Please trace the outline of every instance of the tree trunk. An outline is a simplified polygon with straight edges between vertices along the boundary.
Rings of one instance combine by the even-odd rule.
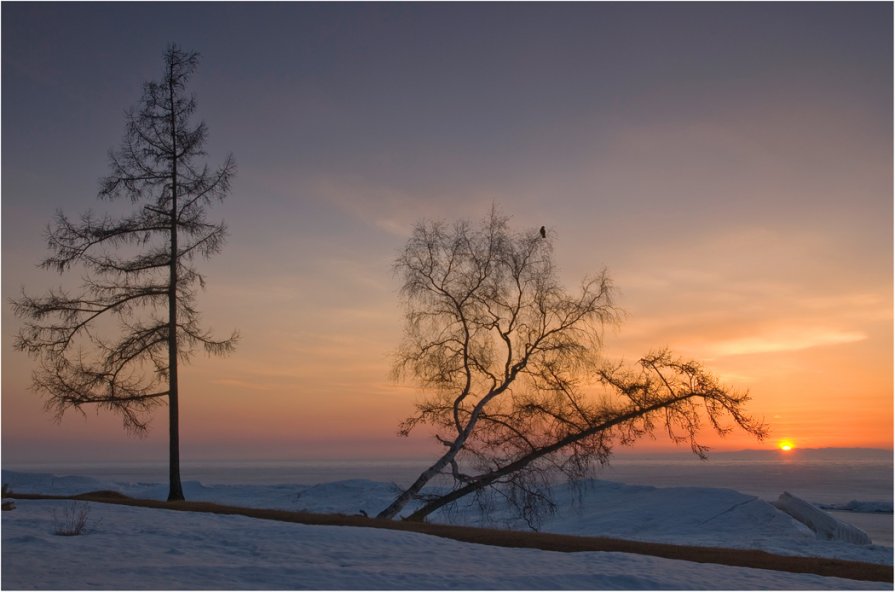
[[[462,449],[477,423],[479,417],[488,402],[505,391],[515,378],[521,366],[516,366],[503,384],[490,392],[477,403],[466,425],[460,432],[447,452],[434,464],[422,473],[414,483],[397,497],[387,508],[378,514],[376,518],[392,519],[412,499],[417,495],[422,488],[446,466],[453,461]]]
[[[477,421],[478,416],[485,404],[498,393],[493,391],[477,405],[468,424],[460,433],[446,453],[420,475],[414,483],[397,497],[387,508],[378,514],[377,518],[391,519],[404,508],[404,506],[420,492],[424,486],[446,466],[451,463],[462,449]]]
[[[422,521],[430,514],[440,508],[469,494],[482,489],[502,477],[520,470],[539,458],[560,450],[576,442],[623,423],[695,396],[695,393],[689,393],[658,402],[646,407],[637,408],[580,431],[573,433],[550,445],[534,450],[515,461],[501,468],[480,476],[464,486],[436,499],[429,502],[406,518],[405,520]],[[380,517],[391,518],[380,513]]]
[[[169,291],[169,332],[168,336],[169,362],[169,393],[168,397],[169,417],[169,488],[168,501],[184,500],[180,475],[179,442],[179,420],[177,358],[177,259],[176,255],[177,247],[176,217],[172,214],[171,244],[172,254]],[[172,210],[176,211],[176,198],[173,199],[175,206]]]
[[[176,115],[174,101],[173,64],[169,64],[169,93],[171,117],[172,154],[171,189],[171,215],[170,242],[171,254],[168,299],[169,311],[168,347],[169,369],[169,488],[168,501],[184,500],[180,474],[179,436],[178,363],[177,323],[178,242],[177,229],[177,194],[178,184],[176,126]]]
[[[377,518],[391,519],[402,510],[405,505],[418,494],[423,487],[445,467],[456,454],[453,449],[444,455],[434,464],[423,472],[411,486],[403,492],[384,510],[377,515]]]

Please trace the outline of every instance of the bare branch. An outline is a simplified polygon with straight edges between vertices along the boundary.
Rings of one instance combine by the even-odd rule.
[[[420,424],[430,425],[445,448],[441,456],[378,516],[395,517],[412,498],[426,501],[410,518],[418,519],[466,495],[474,494],[480,502],[485,488],[506,499],[533,528],[539,512],[550,510],[548,476],[558,472],[570,479],[581,478],[592,465],[606,463],[615,445],[627,445],[661,427],[676,441],[689,444],[694,453],[703,457],[708,449],[697,441],[705,417],[719,435],[729,431],[722,417],[760,438],[765,430],[741,411],[749,397],[729,391],[694,362],[681,362],[664,351],[646,355],[634,369],[599,362],[603,326],[617,322],[620,314],[613,304],[613,285],[605,271],[584,280],[577,294],[560,287],[552,261],[551,235],[534,229],[513,234],[506,219],[493,210],[478,228],[462,221],[451,226],[436,222],[419,224],[394,265],[404,282],[401,291],[406,312],[405,337],[396,354],[396,376],[408,376],[432,394],[417,405],[417,414],[401,424],[404,435]],[[453,474],[456,488],[446,494],[422,496],[422,489],[436,474]]]

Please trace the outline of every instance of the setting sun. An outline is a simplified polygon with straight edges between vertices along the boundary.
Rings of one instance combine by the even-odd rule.
[[[793,441],[789,439],[783,439],[778,442],[778,446],[780,450],[785,451],[790,451],[794,449],[795,445]]]

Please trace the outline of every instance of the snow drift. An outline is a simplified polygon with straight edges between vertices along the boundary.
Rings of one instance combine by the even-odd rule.
[[[893,505],[892,501],[875,500],[851,500],[845,504],[827,503],[814,504],[822,510],[845,511],[859,513],[884,513],[893,514]]]
[[[813,505],[785,491],[775,503],[775,506],[810,528],[816,535],[818,539],[826,540],[841,541],[862,545],[871,545],[871,538],[858,528],[840,521]]]

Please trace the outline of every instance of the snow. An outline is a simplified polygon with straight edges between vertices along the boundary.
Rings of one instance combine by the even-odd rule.
[[[51,511],[72,502],[23,500],[17,509],[3,514],[3,588],[79,589],[96,588],[137,589],[616,589],[716,589],[721,581],[727,589],[885,589],[886,585],[809,575],[693,563],[620,553],[558,553],[524,549],[510,549],[463,543],[420,534],[347,527],[325,527],[288,524],[241,517],[186,513],[99,504],[89,504],[93,530],[83,537],[54,537]]]
[[[871,541],[870,537],[858,528],[838,520],[829,514],[805,501],[785,491],[774,505],[799,521],[809,526],[819,539],[843,541],[861,545],[869,545]]]
[[[825,510],[844,511],[863,513],[882,513],[893,514],[893,502],[880,500],[852,500],[844,504],[826,503],[828,504],[817,504],[818,507]]]
[[[727,589],[892,589],[888,584],[672,560],[624,553],[565,553],[475,545],[413,533],[349,527],[306,526],[232,516],[180,512],[91,503],[87,535],[71,537],[54,536],[54,518],[73,501],[17,500],[15,510],[2,513],[2,589],[460,589],[717,589],[720,582]],[[659,488],[593,480],[575,487],[557,486],[558,512],[541,524],[544,531],[701,545],[763,549],[782,553],[824,556],[892,564],[892,547],[817,540],[815,533],[769,503],[733,490],[689,487]],[[183,484],[187,498],[246,506],[373,515],[393,499],[395,485],[364,480],[350,480],[310,486],[226,485],[205,486],[195,481]],[[166,487],[150,483],[112,483],[89,478],[3,471],[3,480],[13,491],[67,494],[110,488],[135,497],[164,499]],[[455,512],[433,516],[438,521],[522,528],[499,510],[486,520],[474,507],[459,508]]]

